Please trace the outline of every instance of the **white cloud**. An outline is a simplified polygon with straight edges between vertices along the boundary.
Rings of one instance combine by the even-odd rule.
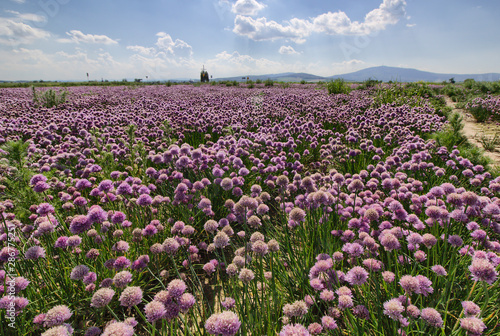
[[[309,21],[294,18],[284,25],[280,24],[275,21],[269,21],[265,18],[254,19],[247,16],[237,15],[234,21],[235,26],[234,27],[233,32],[240,35],[246,36],[253,40],[259,41],[264,40],[274,40],[284,38],[290,39],[298,43],[304,42],[306,37],[310,35],[312,25]]]
[[[400,19],[406,15],[406,9],[405,11],[406,4],[405,0],[384,0],[382,4],[378,8],[373,10],[366,15],[364,24],[368,30],[368,32],[372,32],[381,30],[385,29],[386,26],[390,24],[392,25],[397,23]]]
[[[232,6],[232,12],[236,14],[253,16],[266,7],[266,5],[260,3],[255,0],[239,0],[237,1]]]
[[[406,23],[406,26],[412,28],[410,27],[415,27],[416,25],[417,24],[412,24],[408,23],[407,25]]]
[[[292,55],[293,54],[300,54],[291,46],[281,46],[279,50],[279,53],[282,54]]]
[[[323,32],[330,35],[342,35],[361,34],[366,33],[363,25],[356,21],[352,22],[348,16],[343,11],[339,11],[334,13],[329,12],[318,16],[313,19],[313,28],[315,32]]]
[[[12,14],[18,19],[21,21],[30,21],[39,23],[47,21],[45,17],[37,14],[29,13],[21,13],[16,11],[10,10],[5,10],[6,13]]]
[[[80,80],[87,81],[86,73],[89,72],[91,80],[101,80],[101,78],[112,80],[120,80],[123,78],[143,78],[148,73],[144,73],[142,68],[137,68],[137,66],[129,60],[118,60],[110,53],[103,51],[92,52],[78,47],[72,52],[59,51],[54,53],[48,53],[42,50],[20,47],[15,49],[7,50],[0,49],[0,72],[4,80]]]
[[[184,58],[190,58],[192,55],[192,48],[189,44],[182,40],[178,39],[174,41],[170,35],[164,32],[157,33],[158,39],[156,44],[160,50],[168,53],[173,56]]]
[[[126,48],[127,50],[131,50],[145,56],[152,56],[156,54],[156,49],[153,47],[147,47],[139,46],[135,45],[137,46],[127,46]]]
[[[192,48],[187,42],[179,39],[174,39],[168,34],[164,32],[160,32],[156,34],[157,40],[154,47],[138,46],[139,45],[127,46],[126,49],[135,53],[130,56],[130,62],[134,68],[134,71],[138,72],[143,75],[147,75],[151,79],[182,78],[193,78],[188,75],[197,74],[199,65],[192,57],[193,53]]]
[[[254,58],[249,55],[243,55],[235,51],[231,53],[224,51],[214,56],[216,57],[205,62],[209,73],[216,77],[220,78],[221,77],[234,76],[235,72],[239,75],[244,75],[259,74],[272,73],[283,68],[283,64],[264,58]]]
[[[0,44],[11,45],[28,44],[32,43],[37,40],[42,39],[48,38],[50,36],[49,32],[43,30],[38,28],[33,27],[25,23],[19,18],[8,18],[0,17]]]
[[[314,32],[323,33],[331,35],[365,35],[385,29],[387,25],[391,25],[395,24],[406,15],[405,9],[406,5],[405,0],[383,0],[379,7],[369,12],[365,17],[364,22],[352,21],[345,12],[339,11],[333,13],[329,12],[322,14],[308,20],[294,18],[281,24],[271,20],[269,21],[264,17],[256,19],[247,16],[237,15],[234,21],[234,25],[233,32],[239,35],[246,36],[253,40],[259,41],[263,40],[290,39],[298,43],[304,42],[306,37]]]
[[[66,33],[70,38],[57,39],[59,43],[75,43],[80,44],[78,43],[100,44],[111,45],[118,44],[118,42],[112,39],[105,35],[101,35],[85,34],[78,30],[72,30]]]
[[[19,4],[23,4],[27,1],[25,0],[10,0]]]

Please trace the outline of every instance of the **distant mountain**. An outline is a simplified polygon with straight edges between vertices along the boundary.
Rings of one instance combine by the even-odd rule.
[[[386,82],[390,81],[407,82],[423,81],[430,82],[438,82],[447,81],[453,77],[458,83],[470,78],[479,81],[496,81],[500,80],[500,73],[472,74],[445,74],[429,72],[414,69],[382,66],[369,68],[346,74],[330,76],[328,79],[344,78],[347,81],[363,81],[370,78]]]
[[[462,82],[466,79],[470,78],[479,81],[500,81],[500,73],[470,74],[447,74],[428,72],[415,69],[383,66],[378,66],[364,69],[355,72],[324,77],[305,73],[295,73],[289,72],[285,73],[257,75],[228,77],[226,78],[217,78],[213,80],[221,81],[225,80],[242,82],[248,79],[254,81],[258,79],[263,80],[270,79],[274,81],[293,82],[299,82],[303,80],[310,82],[325,81],[341,78],[347,81],[361,82],[371,78],[385,82],[391,81],[406,82],[414,82],[418,81],[433,82],[443,82],[453,78],[458,82]]]

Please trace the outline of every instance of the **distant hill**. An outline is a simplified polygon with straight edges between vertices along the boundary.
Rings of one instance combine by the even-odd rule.
[[[293,82],[299,82],[303,80],[310,82],[325,81],[342,78],[348,81],[360,82],[369,79],[374,79],[386,82],[390,81],[407,82],[425,81],[426,82],[442,82],[454,78],[456,82],[462,82],[466,79],[470,78],[479,81],[500,81],[500,73],[470,74],[447,74],[428,72],[415,69],[383,66],[378,66],[364,69],[355,72],[324,77],[305,73],[294,73],[290,72],[286,73],[257,75],[252,75],[248,76],[250,80],[254,81],[258,79],[263,80],[270,79],[274,81]],[[233,81],[246,81],[247,76],[241,76],[213,79],[220,81],[226,80]]]
[[[477,81],[496,81],[500,80],[500,73],[472,74],[447,74],[428,72],[415,69],[383,66],[369,68],[346,74],[330,76],[328,79],[342,78],[348,81],[363,81],[370,78],[380,80],[386,82],[390,81],[409,82],[421,81],[432,82],[438,82],[447,81],[453,77],[457,82],[461,82],[467,79],[471,78]]]

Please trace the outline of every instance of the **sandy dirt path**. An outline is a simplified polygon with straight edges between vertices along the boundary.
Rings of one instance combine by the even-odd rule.
[[[456,108],[456,103],[451,100],[451,98],[446,96],[445,98],[447,106],[453,108],[453,112],[457,112],[461,114],[463,118],[464,127],[463,132],[470,142],[480,148],[485,149],[481,143],[478,139],[482,136],[493,138],[496,133],[500,131],[500,126],[487,122],[483,123],[477,123],[473,116],[465,110]],[[491,165],[496,167],[500,167],[500,146],[496,146],[495,151],[489,151],[485,150],[483,154],[491,159]]]

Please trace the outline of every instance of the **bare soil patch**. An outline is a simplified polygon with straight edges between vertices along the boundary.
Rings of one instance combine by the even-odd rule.
[[[491,166],[500,167],[500,144],[495,145],[494,150],[486,150],[480,140],[482,136],[490,139],[494,138],[496,134],[500,134],[500,126],[496,123],[488,122],[478,123],[472,115],[463,109],[456,108],[456,103],[451,100],[451,98],[446,96],[445,98],[447,106],[453,107],[453,112],[459,112],[463,117],[464,126],[463,131],[468,140],[473,144],[484,150],[484,155],[491,159]]]

